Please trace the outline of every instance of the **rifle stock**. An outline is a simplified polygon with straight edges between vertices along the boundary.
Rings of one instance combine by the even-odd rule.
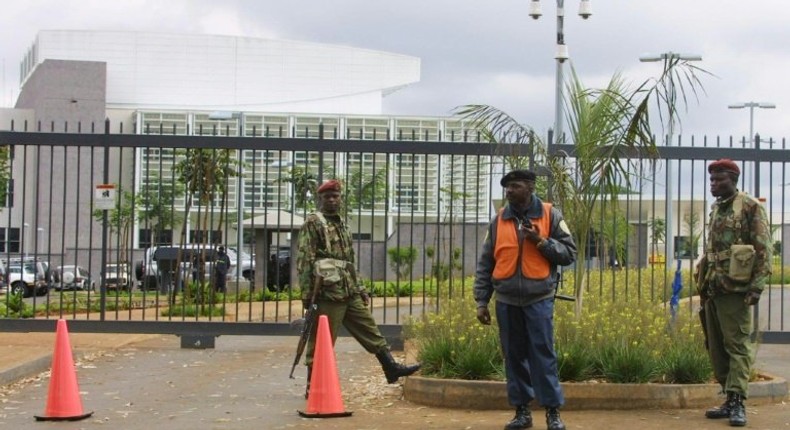
[[[699,311],[699,317],[703,334],[704,344],[706,351],[708,348],[708,332],[706,322],[706,313],[705,306],[703,303]]]
[[[304,323],[301,331],[296,353],[289,376],[292,380],[294,372],[303,354],[316,319],[318,307],[316,302],[317,294],[320,289],[321,281],[320,275],[315,274],[314,288],[311,297],[310,304],[305,313],[304,318]]]

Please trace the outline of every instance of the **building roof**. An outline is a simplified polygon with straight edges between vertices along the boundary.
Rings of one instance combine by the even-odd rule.
[[[245,220],[242,222],[244,229],[252,228],[263,229],[267,229],[275,231],[288,231],[297,230],[301,228],[304,222],[304,217],[283,211],[275,211],[277,210],[258,215],[250,219]]]
[[[381,114],[382,97],[405,86],[418,82],[420,77],[420,58],[387,52],[343,46],[307,42],[230,36],[118,31],[45,30],[40,32],[21,65],[23,86],[37,65],[48,59],[107,62],[107,108],[176,109],[194,108],[225,110],[373,114]]]

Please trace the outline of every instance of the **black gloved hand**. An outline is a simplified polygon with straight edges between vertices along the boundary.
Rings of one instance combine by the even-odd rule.
[[[744,303],[748,306],[755,305],[759,302],[760,297],[760,293],[755,291],[750,291],[745,295],[744,299]]]
[[[491,317],[488,308],[484,306],[479,306],[477,309],[477,318],[480,323],[484,325],[490,325],[491,323]]]
[[[361,291],[360,292],[360,296],[365,306],[368,306],[370,303],[370,296],[368,292],[364,290],[363,290]]]

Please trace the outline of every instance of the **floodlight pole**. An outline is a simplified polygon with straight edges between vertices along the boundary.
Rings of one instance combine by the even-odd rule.
[[[740,103],[732,104],[727,107],[730,109],[739,109],[748,108],[750,112],[749,129],[748,140],[746,143],[746,148],[757,148],[755,140],[756,138],[754,132],[754,112],[755,108],[768,109],[775,109],[776,107],[775,103],[763,102],[746,102],[744,103]],[[746,182],[749,176],[744,176],[743,190],[748,192],[748,185]],[[752,186],[756,188],[751,192],[756,195],[756,190],[757,184],[753,182]],[[753,176],[756,172],[754,166],[751,170]]]
[[[667,157],[666,174],[665,210],[666,228],[666,253],[665,262],[668,272],[675,257],[674,243],[673,208],[673,196],[672,192],[673,176],[673,169],[672,160]],[[671,52],[667,52],[656,55],[646,55],[640,56],[640,62],[663,62],[665,70],[668,63],[672,61],[702,61],[702,56],[694,54],[682,54]],[[669,119],[667,140],[665,146],[672,146],[675,119],[671,114]],[[675,88],[674,87],[674,81],[670,78],[668,90],[670,98],[674,99]]]
[[[564,41],[564,0],[556,0],[556,17],[557,21],[556,34],[556,53],[555,104],[554,135],[554,139],[555,143],[563,143],[564,139],[563,134],[563,64],[569,57],[567,46]],[[590,0],[580,0],[578,16],[586,20],[592,15]],[[530,9],[529,14],[533,19],[537,19],[542,15],[540,5],[540,0],[532,0],[530,3]]]

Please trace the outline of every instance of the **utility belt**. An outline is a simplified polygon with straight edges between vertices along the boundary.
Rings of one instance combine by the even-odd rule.
[[[706,252],[706,260],[711,264],[719,261],[728,260],[731,255],[730,249],[718,252]]]
[[[739,282],[749,282],[752,277],[752,273],[756,256],[756,252],[753,245],[737,244],[732,244],[728,250],[716,252],[706,252],[706,258],[708,263],[718,267],[720,266],[719,262],[725,261],[729,261],[727,275],[732,281]]]
[[[354,268],[352,264],[348,261],[344,260],[329,258],[315,260],[314,267],[316,275],[320,276],[322,280],[322,284],[328,286],[337,284],[342,280],[343,276],[342,271],[347,270],[352,271]]]

